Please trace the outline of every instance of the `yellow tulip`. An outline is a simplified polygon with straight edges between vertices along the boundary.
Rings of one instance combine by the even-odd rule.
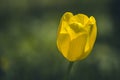
[[[90,53],[94,45],[96,38],[97,33],[96,22],[95,18],[92,15],[89,19],[86,15],[82,14],[73,15],[71,12],[67,12],[62,16],[58,30],[57,39],[57,46],[59,50],[63,55],[64,57],[70,61],[74,61],[81,60],[87,57]]]

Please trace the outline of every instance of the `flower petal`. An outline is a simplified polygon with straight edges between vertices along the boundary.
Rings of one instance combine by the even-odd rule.
[[[73,14],[71,12],[67,12],[63,14],[65,15],[62,16],[62,20],[66,21],[67,23],[69,21],[72,16],[73,18]]]
[[[94,45],[96,39],[97,31],[96,22],[94,18],[94,17],[91,16],[90,19],[89,25],[90,29],[88,35],[89,33],[89,36],[87,40],[86,46],[85,47],[85,51],[83,55],[82,54],[82,59],[83,59],[88,56],[92,49]]]
[[[84,33],[80,35],[76,38],[71,41],[69,46],[69,50],[67,51],[69,51],[67,55],[68,56],[65,56],[68,60],[73,61],[80,60],[81,58],[81,56],[84,52],[86,42],[87,38],[88,35],[85,33]]]
[[[79,14],[75,15],[77,20],[79,20],[77,21],[83,25],[87,24],[85,23],[88,22],[89,19],[88,16],[87,16],[83,14]]]
[[[95,18],[94,17],[90,17],[90,20],[93,25],[91,26],[90,35],[89,41],[90,45],[91,50],[92,49],[96,39],[97,34],[97,30]]]
[[[60,21],[60,23],[58,29],[58,36],[60,32],[65,33],[66,33],[66,28],[69,27],[68,24],[69,19],[73,16],[73,14],[69,12],[66,12],[62,17]]]
[[[60,33],[57,38],[57,45],[59,50],[63,55],[65,58],[68,54],[68,50],[70,43],[70,38],[69,34],[61,33]]]

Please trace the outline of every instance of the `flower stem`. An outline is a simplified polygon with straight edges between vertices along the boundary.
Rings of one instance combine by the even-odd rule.
[[[72,68],[74,62],[69,62],[67,71],[66,78],[65,80],[70,80],[70,75]]]

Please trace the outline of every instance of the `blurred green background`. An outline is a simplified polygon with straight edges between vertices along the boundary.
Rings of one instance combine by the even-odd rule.
[[[60,19],[64,12],[69,11],[74,13],[75,14],[79,13],[83,13],[89,16],[93,15],[96,19],[98,28],[98,34],[96,42],[93,50],[90,56],[86,59],[82,61],[75,62],[72,69],[71,74],[71,80],[120,80],[120,53],[119,49],[120,47],[120,35],[119,37],[120,31],[120,19],[120,0],[0,0],[0,80],[63,80],[68,66],[68,62],[61,54],[58,50],[56,44],[56,34]]]

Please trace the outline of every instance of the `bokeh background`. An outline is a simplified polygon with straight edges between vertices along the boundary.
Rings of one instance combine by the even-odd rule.
[[[93,15],[96,19],[98,28],[98,33],[96,42],[93,50],[90,56],[86,59],[82,61],[75,62],[72,69],[71,74],[71,80],[120,80],[120,50],[120,35],[119,37],[120,31],[120,0],[0,0],[0,80],[63,80],[65,76],[67,69],[68,65],[68,61],[61,55],[57,48],[56,43],[56,34],[60,19],[64,12],[69,11],[75,13],[73,14],[83,13],[89,16]]]

